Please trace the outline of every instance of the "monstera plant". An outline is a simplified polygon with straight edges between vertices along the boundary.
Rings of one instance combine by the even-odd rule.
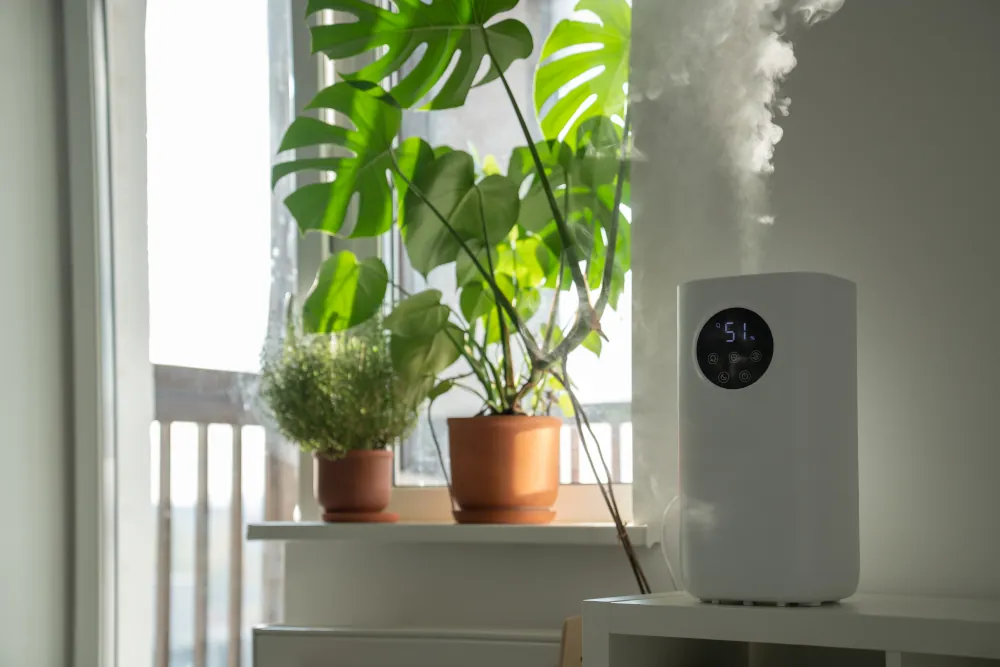
[[[548,416],[555,404],[583,430],[588,425],[567,372],[567,356],[581,346],[599,355],[604,337],[600,322],[607,309],[617,307],[630,266],[631,226],[622,210],[628,205],[630,124],[627,103],[631,9],[628,0],[580,0],[573,17],[558,23],[541,49],[534,84],[534,110],[519,107],[506,76],[512,64],[535,53],[531,32],[518,20],[505,16],[519,0],[392,0],[388,10],[365,0],[309,0],[307,15],[334,10],[339,21],[312,26],[313,49],[333,60],[340,79],[317,95],[307,108],[318,114],[297,118],[285,133],[281,151],[295,151],[295,158],[275,165],[273,180],[308,171],[313,177],[284,200],[302,231],[358,238],[398,232],[413,269],[426,276],[435,269],[453,271],[460,295],[451,306],[436,289],[410,294],[393,284],[382,260],[340,251],[322,264],[301,316],[311,332],[337,333],[364,323],[386,307],[393,367],[431,400],[457,387],[480,396],[483,411],[471,419],[449,420],[452,474],[449,486],[459,522],[546,522],[558,489],[559,420]],[[473,87],[501,86],[510,104],[510,120],[522,130],[525,144],[510,155],[505,172],[494,158],[478,165],[471,153],[400,136],[404,112],[432,112],[464,106]],[[648,589],[623,527],[610,484],[601,488],[642,589]],[[570,323],[558,322],[560,300],[573,300],[576,314]],[[526,114],[535,113],[543,136],[532,136]],[[586,452],[595,471],[606,462]],[[351,71],[355,61],[370,63]],[[517,484],[518,475],[534,481]]]

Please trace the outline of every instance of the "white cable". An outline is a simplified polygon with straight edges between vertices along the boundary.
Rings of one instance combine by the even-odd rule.
[[[677,583],[667,548],[667,544],[668,540],[667,535],[667,518],[670,511],[679,498],[679,496],[675,496],[668,504],[665,509],[661,519],[661,535],[660,544],[661,552],[666,564],[672,587],[676,591],[680,590]]]

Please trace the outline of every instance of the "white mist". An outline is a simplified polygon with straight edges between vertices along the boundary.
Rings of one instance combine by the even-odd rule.
[[[677,202],[673,209],[683,211],[686,219],[676,224],[695,225],[711,222],[699,219],[700,215],[729,215],[740,237],[740,262],[743,273],[757,273],[761,259],[761,235],[774,220],[768,203],[767,178],[773,170],[774,149],[783,136],[775,118],[788,113],[790,100],[780,97],[779,85],[797,64],[787,33],[794,27],[811,25],[837,12],[844,0],[671,0],[658,9],[664,33],[652,56],[655,62],[633,87],[636,101],[659,101],[671,110],[660,131],[672,136],[670,154],[676,156],[667,176],[714,174],[715,178],[697,176],[680,191],[691,202]],[[708,199],[716,203],[706,207]]]

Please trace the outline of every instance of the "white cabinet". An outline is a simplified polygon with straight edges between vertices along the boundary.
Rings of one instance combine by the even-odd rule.
[[[588,601],[584,603],[584,667],[973,667],[1000,666],[1000,601],[984,600],[915,598],[898,596],[858,595],[840,604],[815,607],[731,606],[702,603],[681,592]]]
[[[301,628],[272,626],[256,628],[254,632],[254,666],[260,667],[555,667],[559,656],[559,632],[458,630],[346,629]]]

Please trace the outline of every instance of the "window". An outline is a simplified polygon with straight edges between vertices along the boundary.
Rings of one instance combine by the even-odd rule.
[[[271,275],[270,138],[270,89],[266,0],[150,0],[148,13],[147,56],[148,176],[151,361],[156,364],[256,373],[261,345],[267,330]],[[242,45],[239,66],[235,66],[231,42],[220,38],[220,26],[229,26]]]
[[[148,243],[150,294],[150,359],[156,369],[156,420],[151,429],[152,505],[157,517],[158,544],[155,666],[250,664],[250,629],[259,623],[280,621],[280,547],[243,542],[245,523],[292,518],[297,488],[295,452],[268,431],[253,409],[252,395],[261,349],[272,326],[281,326],[282,298],[295,278],[286,259],[295,255],[286,242],[287,220],[273,208],[269,177],[274,151],[271,138],[286,127],[290,113],[290,9],[267,0],[149,0],[147,13]],[[238,39],[238,49],[221,31]]]
[[[586,407],[615,482],[630,483],[632,478],[631,405],[631,281],[630,277],[617,312],[608,310],[602,323],[610,341],[606,343],[599,359],[589,351],[579,350],[570,357],[570,370],[581,401]],[[502,85],[494,84],[473,90],[465,106],[459,109],[429,113],[408,112],[404,120],[404,135],[424,137],[433,145],[445,145],[469,151],[481,159],[492,155],[505,169],[513,147],[524,146],[525,140]],[[427,419],[422,419],[417,430],[403,445],[397,458],[397,486],[432,486],[444,484],[444,480]],[[509,14],[531,27],[536,43],[536,55],[541,49],[541,43],[559,21],[572,15],[576,0],[531,0],[523,2]],[[434,403],[434,430],[447,457],[447,421],[449,417],[475,415],[482,407],[475,397],[459,390],[454,390]],[[594,484],[595,478],[580,449],[575,427],[568,424],[563,430],[561,478],[564,484]],[[435,287],[447,295],[456,293],[453,267],[446,266],[432,272],[426,281],[405,263],[405,257],[394,257],[392,264],[396,269],[395,281],[409,291],[418,291],[427,286]],[[533,74],[538,63],[537,58],[513,64],[507,76],[537,141],[541,136],[533,111]],[[566,293],[559,304],[560,322],[565,325],[575,311],[575,294]],[[398,255],[398,243],[387,251]],[[539,312],[547,313],[544,303]]]

